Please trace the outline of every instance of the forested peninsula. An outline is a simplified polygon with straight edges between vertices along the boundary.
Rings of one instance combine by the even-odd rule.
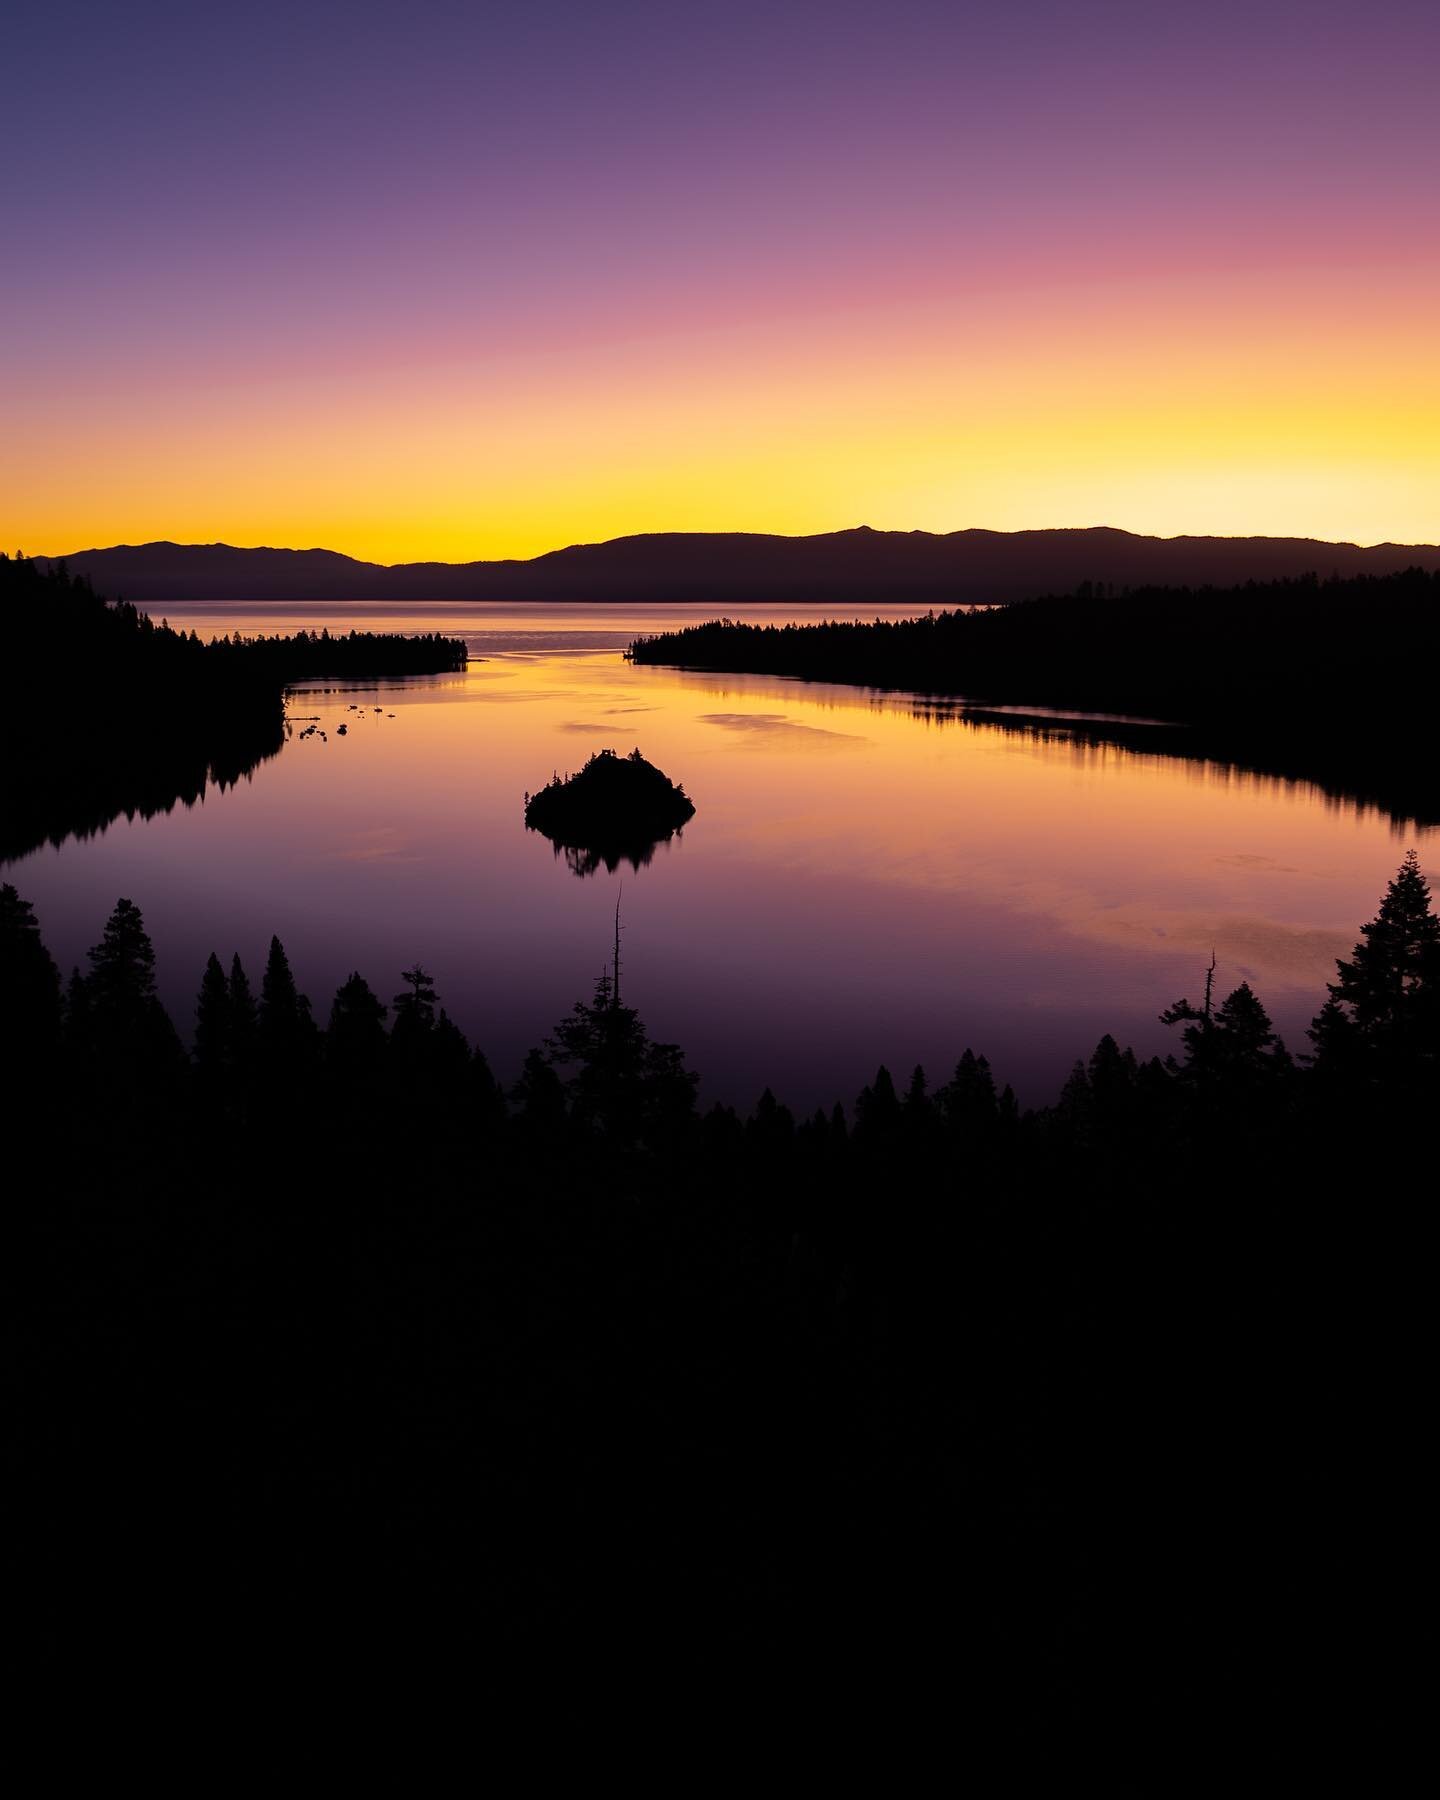
[[[13,859],[44,843],[96,832],[122,813],[146,816],[200,799],[209,783],[225,788],[281,749],[284,739],[284,694],[289,683],[324,677],[364,679],[464,669],[465,642],[435,634],[318,633],[202,639],[154,620],[128,603],[109,603],[63,566],[41,567],[29,559],[0,554],[0,627],[12,676],[0,717],[0,859]]]
[[[1381,577],[1284,580],[1224,588],[1144,587],[1121,592],[1084,585],[1076,592],[981,610],[936,612],[912,620],[756,626],[725,619],[637,639],[629,652],[636,664],[665,664],[720,673],[759,673],[912,691],[919,696],[962,700],[966,709],[1066,709],[1184,727],[1157,737],[1138,726],[1097,719],[1076,729],[1173,753],[1211,757],[1314,782],[1341,796],[1375,802],[1401,818],[1430,823],[1440,819],[1440,779],[1426,707],[1409,689],[1440,656],[1440,574],[1416,568]]]

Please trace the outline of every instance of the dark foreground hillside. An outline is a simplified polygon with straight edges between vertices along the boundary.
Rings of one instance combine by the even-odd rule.
[[[1174,1773],[1249,1740],[1247,1766],[1289,1756],[1311,1655],[1365,1622],[1366,1560],[1396,1469],[1390,1434],[1416,1399],[1403,1334],[1421,1205],[1406,1168],[1430,1140],[1440,1047],[1440,930],[1411,857],[1315,1020],[1312,1064],[1292,1061],[1248,987],[1175,1004],[1176,1057],[1145,1065],[1105,1037],[1047,1110],[1022,1117],[983,1059],[960,1045],[953,1070],[877,1077],[851,1105],[798,1121],[767,1092],[748,1115],[699,1110],[681,1051],[652,1043],[607,974],[531,1056],[508,1092],[450,1022],[418,965],[383,1000],[356,974],[315,1018],[277,941],[260,978],[213,957],[182,1035],[153,998],[153,952],[136,908],[121,900],[83,970],[64,984],[21,897],[0,892],[0,990],[12,1179],[5,1208],[7,1644],[17,1672],[74,1693],[290,1690],[312,1703],[443,1689],[482,1709],[516,1682],[564,1713],[577,1695],[620,1694],[642,1709],[678,1687],[741,1730],[756,1688],[778,1683],[793,1711],[819,1692],[829,1751],[902,1715],[967,1749],[1000,1740],[1012,1769],[1051,1757]]]

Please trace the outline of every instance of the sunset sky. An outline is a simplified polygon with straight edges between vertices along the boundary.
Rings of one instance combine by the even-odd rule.
[[[638,530],[1113,525],[1149,532],[1287,533],[1360,540],[1440,541],[1440,11],[1431,0],[1173,5],[1034,0],[966,4],[670,0],[612,5],[251,1],[246,6],[21,0],[7,9],[0,216],[4,242],[0,526],[8,547],[52,554],[146,538],[326,546],[384,561],[517,555]]]

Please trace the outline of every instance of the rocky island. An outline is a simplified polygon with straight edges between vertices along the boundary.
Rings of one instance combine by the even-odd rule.
[[[592,873],[602,860],[612,871],[623,857],[637,867],[648,862],[656,844],[680,830],[694,814],[695,807],[682,788],[636,750],[622,758],[612,749],[599,750],[576,775],[555,776],[542,790],[525,796],[525,825],[550,838],[558,850],[562,848],[578,874]]]

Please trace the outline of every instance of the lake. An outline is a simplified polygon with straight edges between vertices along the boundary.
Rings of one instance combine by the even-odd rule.
[[[608,963],[622,884],[622,990],[657,1037],[681,1043],[709,1098],[749,1106],[766,1083],[797,1108],[850,1100],[883,1059],[901,1083],[918,1060],[938,1083],[968,1044],[1029,1104],[1052,1100],[1069,1067],[1107,1029],[1145,1055],[1179,1046],[1156,1015],[1182,993],[1198,1000],[1213,946],[1219,994],[1248,978],[1297,1052],[1338,954],[1347,954],[1409,843],[1426,852],[1433,836],[1300,784],[1084,738],[1060,720],[1038,734],[1019,721],[977,723],[892,693],[630,666],[620,653],[635,635],[713,616],[713,608],[425,606],[414,607],[170,606],[170,623],[199,631],[440,630],[465,637],[475,658],[467,673],[341,690],[317,684],[292,696],[290,740],[233,789],[8,863],[3,876],[34,902],[46,940],[65,971],[83,958],[118,895],[138,903],[157,946],[161,995],[187,1035],[205,957],[238,951],[257,986],[271,932],[279,934],[319,1018],[352,968],[388,1000],[417,958],[435,976],[443,1003],[504,1079]],[[647,866],[581,876],[522,820],[524,794],[603,747],[641,751],[690,792],[697,815]],[[797,614],[750,607],[737,617],[780,620]]]

